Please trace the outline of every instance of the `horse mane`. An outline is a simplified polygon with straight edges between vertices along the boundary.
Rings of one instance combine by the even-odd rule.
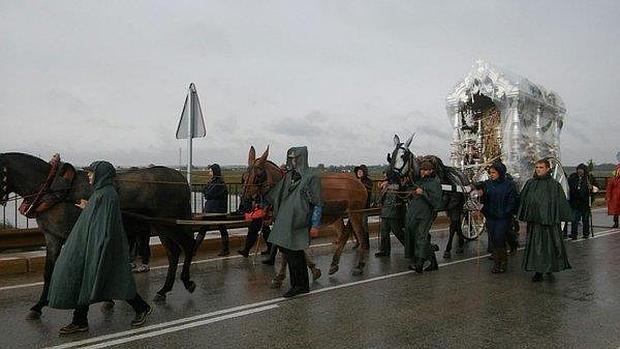
[[[6,153],[0,153],[0,162],[4,158],[10,160],[19,160],[20,163],[24,164],[25,162],[29,165],[39,167],[50,167],[49,163],[35,156],[29,154],[17,152],[10,152]]]

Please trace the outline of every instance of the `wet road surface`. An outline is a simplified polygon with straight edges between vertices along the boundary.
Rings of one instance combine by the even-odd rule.
[[[192,278],[197,284],[196,292],[189,295],[178,280],[165,303],[156,305],[144,328],[129,328],[134,313],[127,304],[118,301],[112,311],[103,312],[99,303],[90,307],[88,333],[58,337],[58,329],[71,320],[70,311],[45,308],[40,321],[25,321],[26,312],[39,297],[41,277],[29,275],[2,279],[0,296],[0,348],[56,347],[61,348],[140,348],[163,347],[190,348],[287,348],[295,346],[306,348],[403,348],[418,347],[441,348],[505,347],[526,348],[616,348],[620,346],[620,249],[620,230],[607,228],[612,220],[599,210],[594,213],[595,238],[566,242],[568,256],[573,268],[541,283],[531,283],[531,274],[520,271],[522,251],[509,259],[509,271],[501,276],[489,273],[492,263],[486,256],[486,236],[467,244],[465,253],[444,261],[438,251],[440,266],[438,271],[419,275],[408,271],[402,248],[394,237],[391,258],[375,258],[377,239],[371,239],[371,254],[366,272],[361,278],[350,275],[355,251],[349,243],[341,260],[340,271],[331,276],[327,275],[332,249],[325,241],[317,242],[320,246],[313,249],[317,264],[323,271],[323,276],[311,285],[311,294],[288,300],[280,297],[289,284],[287,279],[282,289],[270,289],[273,267],[261,264],[259,259],[233,257],[215,259],[204,255],[192,268]],[[137,289],[147,299],[151,299],[164,281],[166,269],[162,266],[144,274],[136,274]],[[436,226],[432,237],[443,249],[447,236],[446,227]]]

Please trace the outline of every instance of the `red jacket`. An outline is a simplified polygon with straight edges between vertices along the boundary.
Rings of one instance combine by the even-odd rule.
[[[607,179],[606,194],[606,198],[608,210],[608,215],[620,215],[620,163],[614,172],[614,177]]]

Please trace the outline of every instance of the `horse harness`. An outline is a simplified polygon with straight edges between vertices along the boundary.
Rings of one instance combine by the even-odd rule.
[[[63,200],[71,187],[77,172],[71,164],[67,163],[61,163],[59,159],[53,159],[51,162],[51,167],[46,179],[41,185],[38,191],[34,197],[25,197],[19,208],[20,213],[29,218],[35,218],[39,215]],[[63,188],[59,189],[51,188],[53,184],[62,181],[69,184],[68,188]],[[6,174],[3,179],[6,181]]]

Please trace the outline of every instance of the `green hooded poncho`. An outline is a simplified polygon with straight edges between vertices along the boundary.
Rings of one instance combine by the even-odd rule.
[[[527,181],[521,193],[521,199],[518,214],[519,220],[527,222],[527,240],[522,265],[523,270],[543,273],[548,272],[555,272],[571,268],[567,258],[561,228],[561,222],[568,222],[572,220],[572,212],[561,185],[548,174],[544,176],[537,176]]]
[[[93,192],[87,205],[81,213],[59,255],[52,276],[48,298],[50,307],[64,309],[72,309],[76,307],[111,299],[131,300],[136,294],[135,284],[129,265],[128,241],[122,224],[119,198],[113,186],[113,178],[116,174],[114,167],[110,163],[101,161],[92,163],[89,168],[94,172]]]
[[[420,187],[424,192],[420,195],[414,195],[408,204],[406,216],[405,235],[405,254],[406,258],[426,258],[433,253],[428,235],[438,211],[442,204],[442,190],[440,181],[435,176],[421,178],[415,182],[413,188]]]
[[[291,147],[287,152],[287,168],[295,170],[287,173],[266,195],[267,201],[273,205],[275,220],[272,230],[269,236],[269,242],[281,247],[292,250],[303,250],[309,247],[309,231],[313,206],[321,206],[321,190],[320,177],[308,166],[308,152],[306,147]]]

